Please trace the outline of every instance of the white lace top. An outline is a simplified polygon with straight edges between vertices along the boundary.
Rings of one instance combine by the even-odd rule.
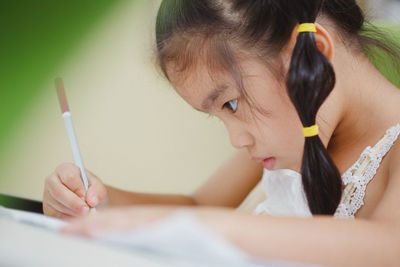
[[[365,193],[366,187],[375,175],[383,158],[394,144],[400,133],[400,124],[399,124],[387,130],[383,138],[373,147],[367,146],[357,161],[342,175],[342,179],[345,186],[340,203],[334,215],[335,218],[354,218],[355,214],[364,203],[363,201]],[[276,170],[270,171],[265,169],[260,185],[266,199],[257,205],[253,212],[255,214],[262,214],[288,216],[311,217],[312,215],[309,209],[304,191],[302,185],[301,174],[291,170]]]

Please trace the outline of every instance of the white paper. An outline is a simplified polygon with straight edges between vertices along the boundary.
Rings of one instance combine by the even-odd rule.
[[[108,234],[92,241],[108,245],[125,252],[140,253],[151,257],[160,261],[171,262],[175,260],[180,260],[190,263],[190,266],[205,266],[256,267],[260,266],[289,267],[298,267],[303,265],[271,261],[257,262],[240,249],[234,246],[224,239],[200,223],[191,212],[180,210],[163,220],[134,230]],[[58,232],[60,228],[67,223],[58,219],[35,213],[5,208],[0,205],[0,217],[7,218],[22,223]]]
[[[132,231],[120,233],[116,233],[102,237],[100,240],[104,242],[130,249],[140,250],[157,255],[188,260],[193,263],[197,263],[201,266],[221,266],[242,267],[246,266],[251,267],[261,266],[288,267],[295,267],[306,266],[297,264],[272,261],[255,261],[247,254],[204,226],[196,219],[194,215],[187,211],[179,211],[171,216],[160,222]]]
[[[17,221],[21,223],[33,225],[53,231],[58,231],[62,226],[66,225],[66,222],[55,218],[36,213],[19,210],[6,208],[0,205],[0,217],[5,217]]]

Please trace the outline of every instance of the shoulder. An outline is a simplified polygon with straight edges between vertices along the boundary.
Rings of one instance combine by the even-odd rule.
[[[376,219],[392,219],[400,222],[400,207],[399,209],[400,201],[399,199],[400,193],[400,136],[395,142],[388,153],[384,159],[386,162],[387,185],[381,200],[378,205],[374,212],[372,217]]]

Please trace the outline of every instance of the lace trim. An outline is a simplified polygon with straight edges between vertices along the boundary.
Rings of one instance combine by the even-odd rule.
[[[359,210],[364,203],[363,199],[364,199],[366,187],[375,175],[383,158],[394,144],[400,133],[400,124],[399,124],[387,130],[385,136],[373,147],[368,146],[362,153],[359,159],[342,175],[342,179],[345,186],[341,201],[334,215],[337,218],[354,218],[355,213]]]

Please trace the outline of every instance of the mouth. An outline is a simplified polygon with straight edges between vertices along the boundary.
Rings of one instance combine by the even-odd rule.
[[[276,158],[274,157],[270,157],[268,158],[252,158],[252,160],[258,163],[263,163],[264,168],[269,170],[273,170],[276,162]]]

